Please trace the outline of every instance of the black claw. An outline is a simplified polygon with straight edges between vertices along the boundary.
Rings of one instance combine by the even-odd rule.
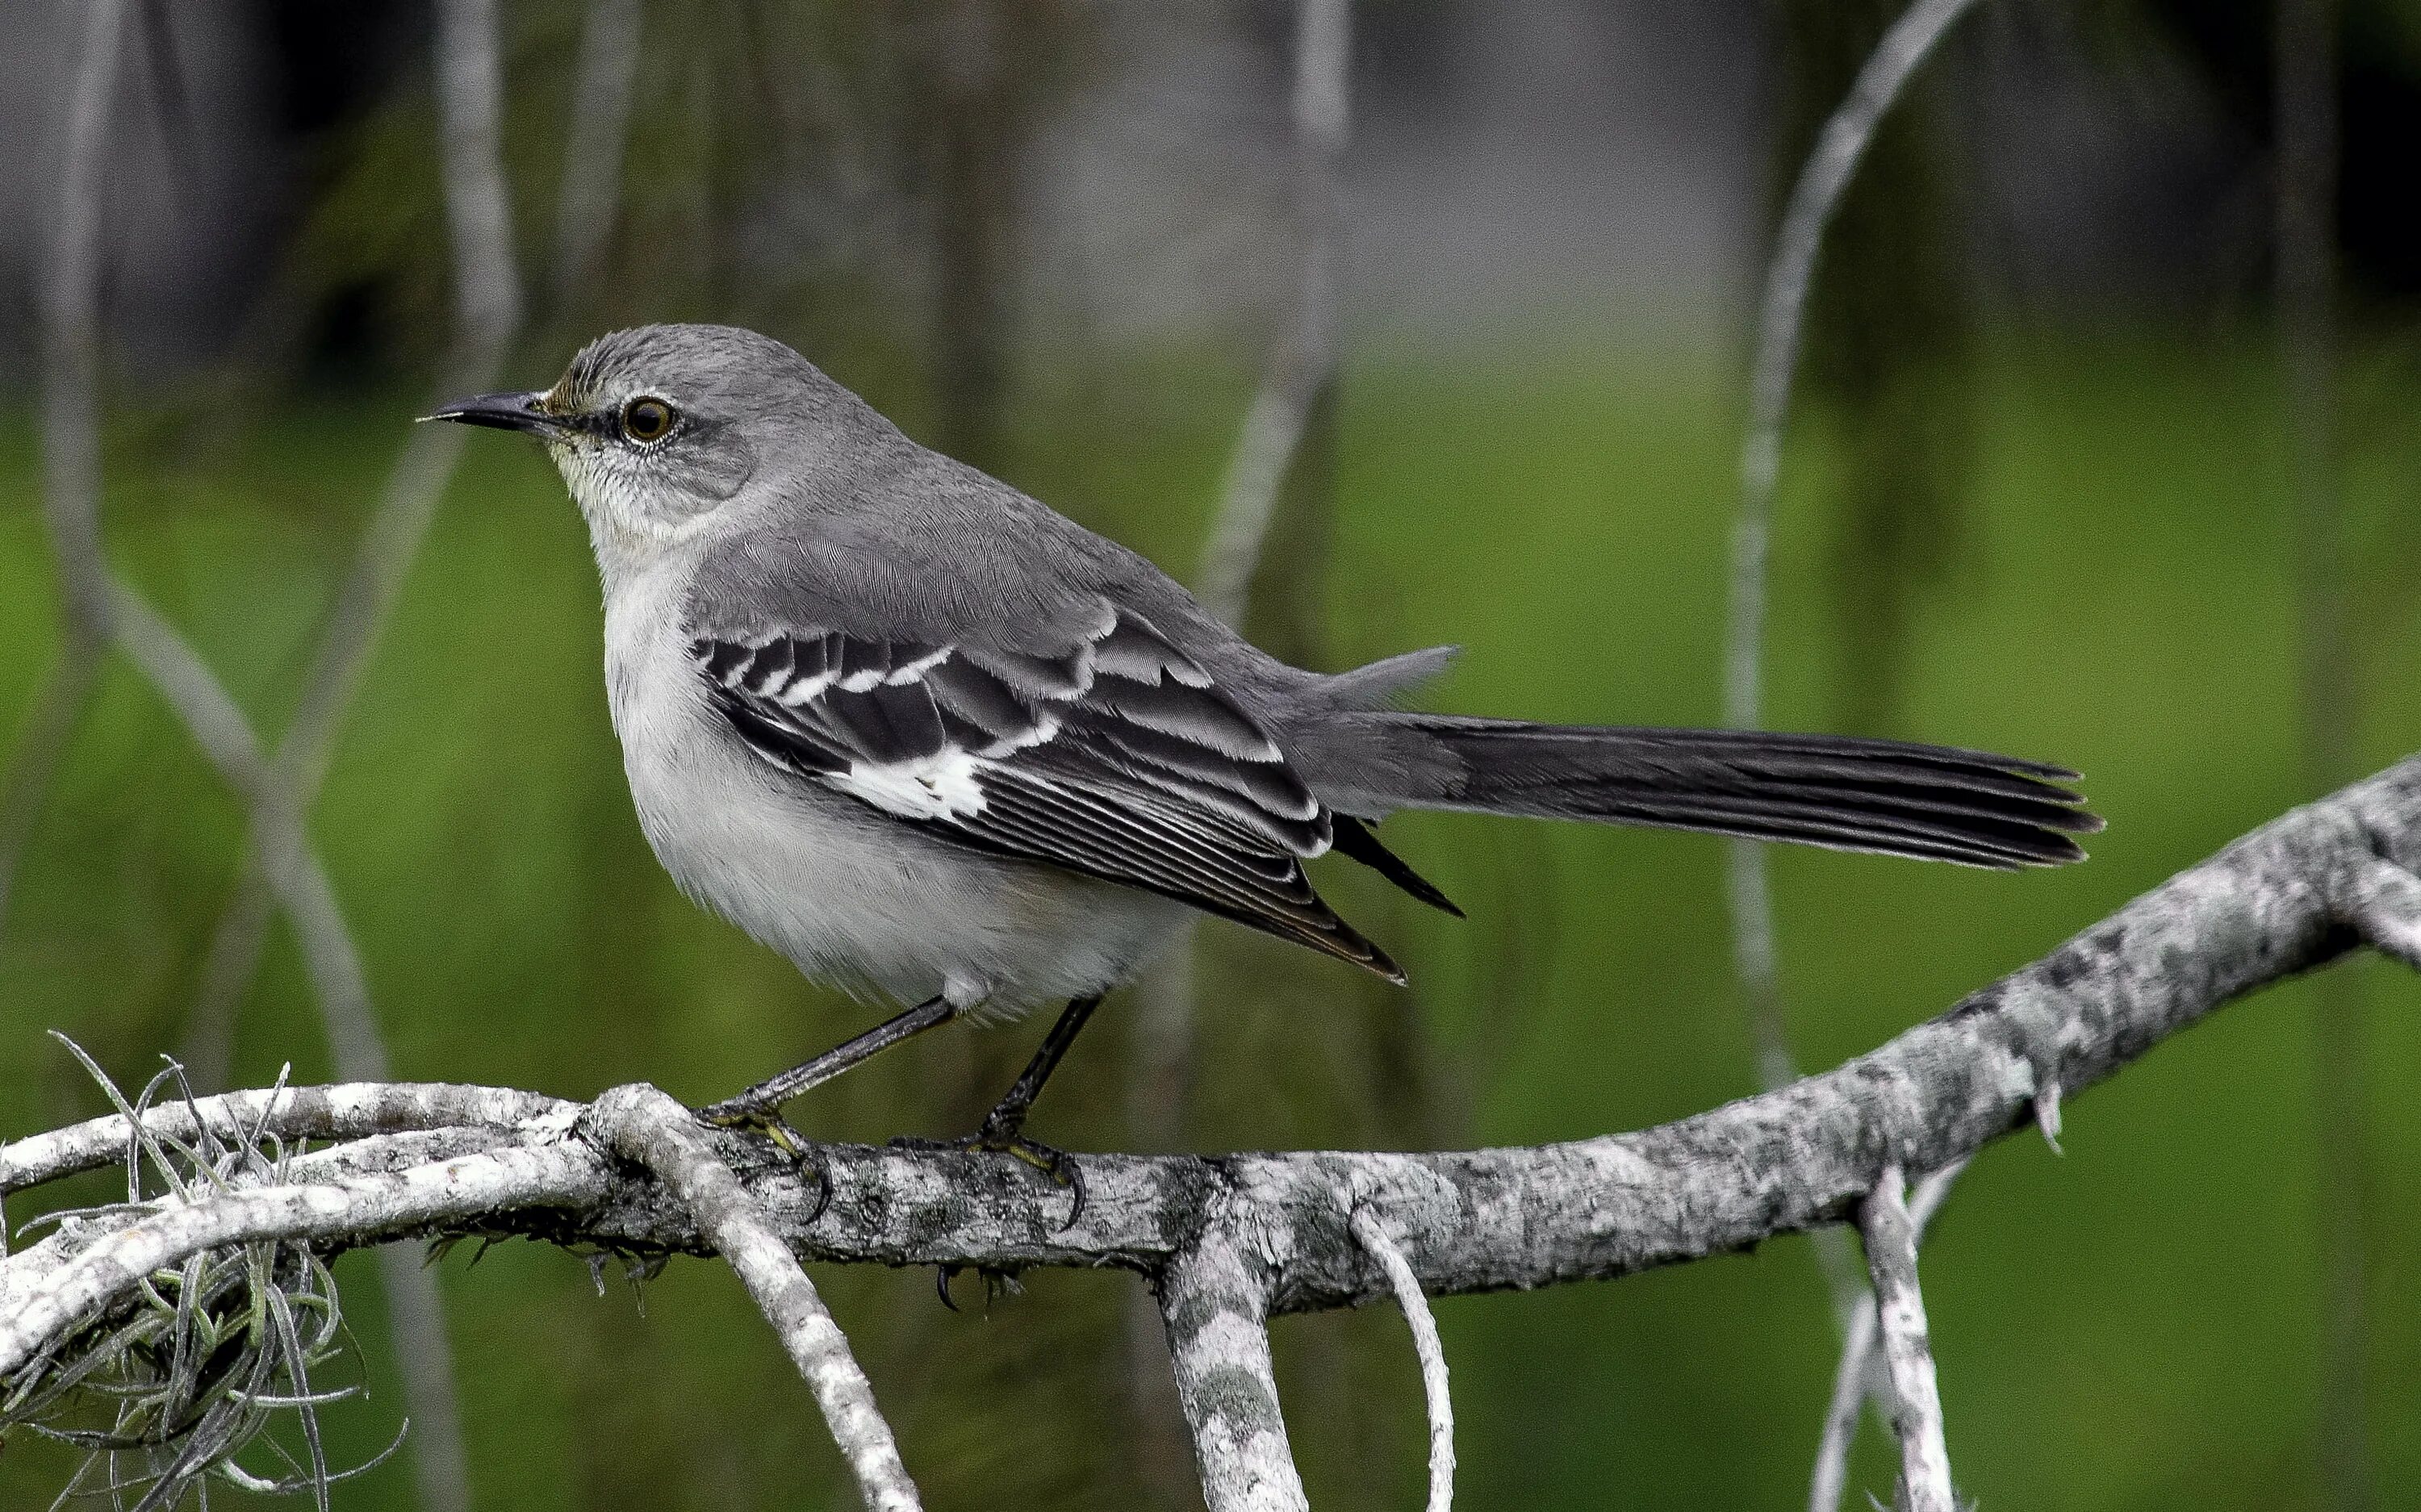
[[[1062,1233],[1074,1226],[1085,1210],[1087,1193],[1082,1167],[1070,1154],[1049,1146],[1028,1146],[1033,1149],[1043,1152],[1050,1162],[1045,1168],[1054,1180],[1070,1190],[1071,1201],[1068,1215],[1054,1232]]]
[[[952,1297],[949,1287],[951,1281],[958,1272],[960,1268],[952,1265],[937,1265],[935,1269],[937,1293],[943,1305],[954,1314],[961,1311]]]
[[[801,1227],[811,1227],[822,1217],[830,1204],[833,1194],[833,1182],[828,1160],[820,1146],[809,1143],[800,1162],[803,1171],[813,1183],[815,1197]]]
[[[693,1111],[698,1118],[711,1127],[752,1132],[767,1140],[792,1161],[814,1187],[815,1197],[802,1226],[812,1226],[827,1210],[834,1192],[827,1158],[820,1146],[787,1122],[775,1109],[742,1105],[734,1100]]]

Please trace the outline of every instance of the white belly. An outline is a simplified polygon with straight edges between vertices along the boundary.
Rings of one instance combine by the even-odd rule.
[[[607,674],[613,716],[641,825],[657,856],[684,892],[793,961],[806,975],[860,995],[911,1004],[944,994],[959,1008],[1007,1014],[1109,989],[1130,977],[1177,931],[1188,911],[1175,901],[1046,866],[991,857],[927,835],[852,799],[778,771],[746,749],[710,705],[676,633],[677,608],[643,582],[615,595],[606,617]]]

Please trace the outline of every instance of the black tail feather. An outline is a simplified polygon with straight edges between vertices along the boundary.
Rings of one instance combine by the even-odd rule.
[[[2103,827],[2066,784],[2077,776],[2067,769],[1976,751],[1845,737],[1750,732],[1560,726],[1427,715],[1391,715],[1398,738],[1428,738],[1447,759],[1419,764],[1435,784],[1399,796],[1414,805],[1656,826],[2005,868],[2065,864],[2084,858],[2074,837]]]

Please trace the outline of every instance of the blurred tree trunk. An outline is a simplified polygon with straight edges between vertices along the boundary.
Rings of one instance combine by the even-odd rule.
[[[1942,91],[1920,82],[1882,125],[1831,226],[1808,315],[1804,383],[1815,408],[1830,414],[1841,439],[1836,494],[1832,500],[1831,583],[1845,649],[1835,708],[1845,729],[1880,733],[1894,725],[1901,700],[1911,620],[1922,590],[1946,574],[1962,542],[1963,490],[1972,461],[1975,407],[1967,377],[1974,322]],[[1884,31],[1905,8],[1902,0],[1775,0],[1775,31],[1782,101],[1773,176],[1778,193],[1788,188],[1821,126]]]
[[[2336,0],[2280,0],[2275,12],[2273,79],[2275,317],[2297,572],[2304,786],[2313,797],[2333,788],[2351,768],[2357,694],[2353,680],[2336,426],[2336,226],[2339,154]],[[2324,1505],[2335,1512],[2363,1512],[2374,1504],[2367,1423],[2367,1061],[2360,979],[2339,972],[2315,982],[2315,1074],[2323,1299],[2318,1452]]]
[[[1031,134],[1069,46],[1069,17],[1054,0],[920,0],[902,10],[921,101],[911,120],[916,171],[922,176],[931,222],[932,288],[930,354],[936,448],[992,472],[1000,471],[1021,260],[1020,208]]]

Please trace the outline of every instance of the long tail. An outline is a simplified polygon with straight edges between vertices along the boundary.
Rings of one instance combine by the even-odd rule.
[[[1848,737],[1668,729],[1564,726],[1371,709],[1349,718],[1366,743],[1388,752],[1386,790],[1369,795],[1388,804],[1655,826],[2011,869],[2080,861],[2085,853],[2073,837],[2103,827],[2068,786],[2078,774],[2062,768],[1975,751]]]

